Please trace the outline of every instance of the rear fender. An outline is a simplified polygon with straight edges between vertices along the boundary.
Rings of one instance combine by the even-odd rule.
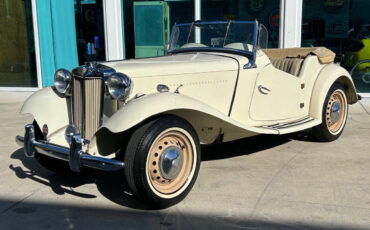
[[[352,104],[356,103],[358,99],[357,96],[355,87],[351,77],[347,71],[343,68],[337,65],[333,64],[329,64],[322,69],[317,78],[312,91],[310,105],[310,116],[322,120],[322,114],[323,104],[325,100],[327,94],[331,86],[336,82],[342,84],[345,88],[348,103]]]

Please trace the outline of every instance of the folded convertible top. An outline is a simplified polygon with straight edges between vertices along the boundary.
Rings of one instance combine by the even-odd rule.
[[[309,47],[307,48],[295,48],[273,49],[265,49],[263,50],[270,59],[294,58],[302,58],[302,59],[309,55],[316,55],[318,58],[321,64],[328,64],[333,62],[335,57],[335,53],[328,49],[324,47]]]

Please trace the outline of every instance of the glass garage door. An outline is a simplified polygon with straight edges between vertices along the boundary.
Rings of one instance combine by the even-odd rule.
[[[203,21],[228,20],[258,20],[258,22],[263,24],[267,27],[269,37],[268,42],[268,48],[277,48],[279,41],[280,10],[280,0],[249,0],[245,1],[237,0],[202,0],[201,13]]]
[[[1,0],[0,3],[0,87],[37,87],[37,77],[35,55],[34,38],[32,14],[31,0]]]
[[[370,0],[326,0],[324,1],[303,1],[302,36],[302,47],[319,46],[324,46],[329,48],[337,54],[339,63],[350,72],[358,93],[370,93],[370,17],[367,15],[370,8]]]
[[[76,35],[77,39],[78,61],[80,65],[84,64],[85,62],[96,61],[105,61],[106,59],[104,39],[104,24],[102,0],[74,0],[75,19]]]

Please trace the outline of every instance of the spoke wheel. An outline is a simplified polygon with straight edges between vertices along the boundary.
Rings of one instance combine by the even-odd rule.
[[[168,131],[159,136],[152,146],[148,158],[147,165],[148,177],[153,187],[159,192],[165,194],[172,194],[181,188],[185,183],[191,172],[193,160],[193,152],[191,144],[187,136],[180,132],[174,131]]]

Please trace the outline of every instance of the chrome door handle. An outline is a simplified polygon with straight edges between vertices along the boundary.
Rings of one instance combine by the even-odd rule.
[[[258,89],[260,92],[261,93],[266,95],[270,92],[271,92],[269,89],[261,85],[260,86],[259,84]]]

